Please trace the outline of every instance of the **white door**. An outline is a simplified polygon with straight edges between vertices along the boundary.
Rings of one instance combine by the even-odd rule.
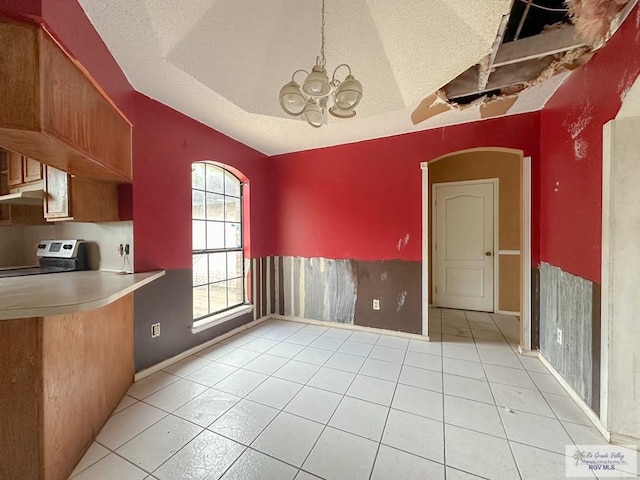
[[[433,184],[433,197],[435,201],[433,237],[434,241],[434,268],[433,273],[435,306],[441,307],[494,312],[494,182],[455,184]]]

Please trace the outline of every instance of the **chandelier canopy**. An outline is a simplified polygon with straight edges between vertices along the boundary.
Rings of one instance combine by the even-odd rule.
[[[279,97],[281,106],[286,113],[292,116],[301,116],[312,126],[318,128],[322,126],[326,118],[327,109],[331,115],[340,118],[353,118],[356,114],[355,108],[362,99],[363,92],[361,83],[353,76],[349,64],[340,64],[334,69],[331,81],[330,82],[325,69],[326,61],[324,52],[325,42],[325,0],[322,0],[321,47],[320,55],[316,59],[316,63],[310,72],[303,70],[296,70],[291,77],[291,81],[284,85],[280,91]],[[344,67],[349,71],[342,82],[335,77],[340,67]],[[301,87],[295,80],[295,76],[302,72],[307,75]]]

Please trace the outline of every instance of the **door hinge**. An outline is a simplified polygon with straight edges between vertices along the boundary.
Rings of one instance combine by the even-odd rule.
[[[436,285],[435,290],[436,295],[438,291],[438,287]]]

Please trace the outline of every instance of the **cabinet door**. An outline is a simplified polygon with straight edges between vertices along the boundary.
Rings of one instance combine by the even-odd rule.
[[[42,180],[42,164],[37,161],[27,157],[23,157],[24,161],[23,163],[24,183],[34,182]]]
[[[22,155],[12,152],[8,152],[8,182],[9,186],[15,186],[24,183],[23,176],[23,166]]]
[[[44,206],[44,215],[46,219],[64,218],[71,216],[70,203],[69,175],[65,172],[61,171],[49,166],[45,166],[45,176],[44,174],[46,196]]]

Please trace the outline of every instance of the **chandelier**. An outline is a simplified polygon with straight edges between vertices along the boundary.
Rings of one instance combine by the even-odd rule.
[[[330,82],[325,69],[326,62],[325,55],[325,0],[322,0],[321,47],[320,53],[310,73],[305,70],[296,70],[291,77],[291,81],[284,85],[280,91],[279,98],[281,106],[286,113],[292,116],[301,116],[312,126],[316,128],[321,127],[326,117],[327,110],[332,115],[339,118],[353,118],[356,114],[355,107],[359,104],[363,93],[361,83],[352,76],[350,65],[341,64],[336,67]],[[341,67],[345,67],[349,72],[342,82],[336,78],[336,74]],[[301,87],[295,80],[295,76],[302,72],[307,75]]]

